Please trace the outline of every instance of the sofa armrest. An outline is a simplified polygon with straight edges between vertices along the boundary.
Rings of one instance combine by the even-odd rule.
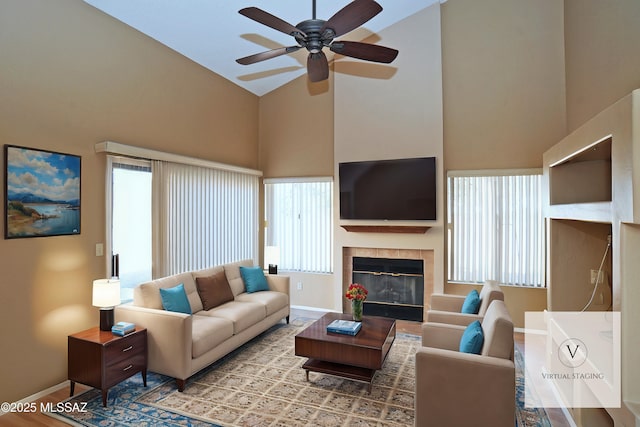
[[[435,310],[427,310],[426,322],[443,323],[455,325],[467,326],[471,323],[476,320],[482,321],[483,316],[476,314],[472,314],[455,312]]]
[[[416,356],[416,377],[415,414],[416,426],[480,426],[512,427],[515,422],[515,366],[511,360],[425,347],[418,349]]]
[[[147,329],[148,343],[148,370],[180,379],[187,379],[190,375],[192,352],[192,316],[187,314],[147,308],[126,304],[115,307],[115,320],[130,322]]]
[[[458,351],[461,337],[464,332],[465,328],[464,326],[446,324],[432,323],[424,323],[422,326],[422,345],[430,347],[455,351]]]
[[[271,274],[266,274],[267,282],[271,291],[276,291],[284,293],[287,295],[290,295],[290,276]]]
[[[433,310],[447,311],[460,313],[466,296],[457,295],[449,294],[432,294],[430,301],[430,309]]]

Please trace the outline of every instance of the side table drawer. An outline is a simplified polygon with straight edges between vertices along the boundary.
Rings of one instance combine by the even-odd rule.
[[[136,373],[145,370],[146,366],[146,353],[140,350],[133,354],[129,353],[127,358],[110,364],[105,367],[105,387],[109,388],[130,377]]]
[[[146,353],[146,331],[134,333],[106,346],[105,351],[105,359],[108,364],[114,364],[120,361],[130,359],[135,353]]]

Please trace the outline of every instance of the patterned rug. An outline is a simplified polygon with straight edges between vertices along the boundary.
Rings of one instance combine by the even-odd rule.
[[[308,323],[297,321],[289,325],[279,324],[190,379],[183,393],[177,391],[174,380],[158,374],[148,373],[148,387],[144,388],[139,374],[110,389],[107,409],[102,407],[100,391],[93,389],[67,400],[72,403],[87,403],[85,412],[48,414],[72,424],[87,426],[261,426],[403,426],[414,425],[414,355],[420,344],[419,336],[398,334],[382,370],[376,372],[371,393],[367,393],[367,384],[312,372],[308,382],[301,367],[305,360],[294,355],[294,338]],[[518,426],[550,426],[544,410],[528,409],[523,407],[524,383],[517,381]]]

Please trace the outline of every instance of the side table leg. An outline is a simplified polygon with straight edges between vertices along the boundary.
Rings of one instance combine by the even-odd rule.
[[[146,370],[142,370],[141,373],[143,381],[144,388],[145,387],[147,387],[147,372]]]
[[[106,407],[107,405],[107,403],[108,389],[103,389],[102,392],[102,399],[103,407]]]
[[[308,383],[309,379],[309,370],[305,370],[306,374],[306,380]]]
[[[75,381],[70,381],[70,397],[73,397],[75,388]]]

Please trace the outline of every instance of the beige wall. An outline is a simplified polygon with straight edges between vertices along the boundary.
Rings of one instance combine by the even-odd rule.
[[[542,153],[565,136],[565,100],[563,22],[563,4],[561,0],[450,0],[442,5],[442,40],[445,166],[447,170],[469,169],[526,168],[542,166]]]
[[[261,97],[259,103],[260,155],[260,167],[266,178],[289,177],[304,177],[333,176],[333,109],[334,95],[332,78],[315,84],[310,83],[305,74],[292,82]]]
[[[80,1],[74,0],[3,0],[0,4],[0,143],[59,151],[82,156],[81,235],[26,239],[0,240],[0,335],[4,349],[0,356],[0,401],[15,401],[63,381],[67,374],[67,335],[98,324],[98,311],[91,306],[91,280],[105,276],[105,258],[95,256],[95,243],[105,242],[105,157],[94,153],[94,144],[105,139],[253,168],[258,168],[258,98]]]
[[[442,120],[442,79],[440,29],[440,5],[436,4],[380,32],[379,37],[371,42],[395,48],[400,52],[396,60],[388,66],[357,67],[354,61],[344,58],[335,62],[335,165],[337,171],[338,162],[425,156],[435,156],[440,177],[443,169]],[[435,261],[434,282],[437,289],[442,290],[443,274],[443,200],[443,184],[441,178],[438,183],[438,220],[428,224],[434,226],[425,234],[406,235],[383,233],[359,233],[347,232],[339,226],[348,222],[339,220],[337,190],[334,195],[335,224],[334,241],[334,309],[342,310],[342,286],[341,279],[343,247],[406,249],[433,249]]]
[[[599,0],[564,0],[565,26],[567,121],[569,131],[573,131],[592,117],[635,89],[640,88],[640,56],[637,49],[640,44],[640,2],[636,0],[603,1]]]

